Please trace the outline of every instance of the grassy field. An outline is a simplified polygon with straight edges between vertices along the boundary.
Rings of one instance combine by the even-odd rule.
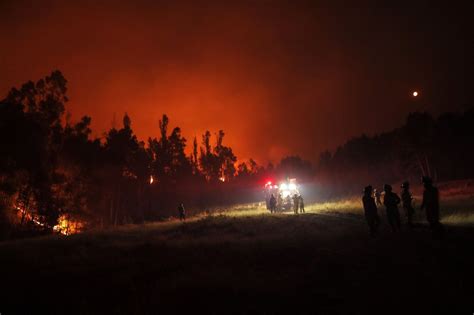
[[[405,229],[399,234],[391,234],[386,223],[382,225],[380,235],[375,239],[369,238],[358,199],[307,206],[307,214],[298,215],[286,214],[269,215],[260,205],[247,205],[217,211],[192,218],[185,223],[174,220],[165,222],[123,227],[105,231],[93,231],[67,237],[54,236],[0,243],[2,291],[0,298],[0,313],[43,314],[69,313],[90,314],[102,313],[133,314],[182,313],[186,312],[220,314],[237,313],[387,314],[420,313],[472,314],[474,310],[474,250],[474,231],[472,220],[474,202],[471,197],[454,197],[443,202],[443,217],[447,232],[444,240],[433,240],[419,213],[420,225],[413,230]]]

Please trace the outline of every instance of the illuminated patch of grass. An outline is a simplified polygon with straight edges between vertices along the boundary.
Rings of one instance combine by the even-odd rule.
[[[239,204],[231,207],[221,208],[216,208],[209,211],[187,218],[186,224],[204,224],[207,228],[209,221],[204,221],[208,219],[218,220],[219,222],[234,218],[240,220],[255,218],[261,218],[265,224],[271,224],[273,218],[294,216],[293,211],[288,211],[276,214],[272,214],[266,209],[264,201],[259,203]],[[474,196],[466,195],[457,195],[455,196],[442,196],[441,203],[441,212],[442,222],[449,225],[474,225]],[[93,234],[100,238],[108,233],[115,231],[119,235],[135,235],[138,231],[141,237],[151,235],[150,237],[178,229],[184,224],[175,217],[164,221],[147,223],[139,225],[129,225],[113,228],[109,230],[90,231],[86,234]],[[362,205],[359,195],[354,197],[340,200],[309,204],[304,207],[307,214],[343,215],[363,217],[363,212]],[[415,221],[426,224],[425,213],[419,210],[421,196],[415,196]],[[385,213],[385,206],[379,207],[379,214],[383,217]],[[403,210],[400,206],[400,211],[403,219]],[[205,224],[201,221],[208,222]]]
[[[311,204],[305,207],[306,212],[321,213],[329,213],[334,212],[352,214],[357,214],[361,215],[363,212],[360,197],[354,197],[346,199],[334,201],[330,201],[321,203],[317,203]]]
[[[442,195],[440,203],[441,205],[441,221],[446,224],[466,225],[470,225],[474,224],[474,196],[469,194],[463,195]],[[353,197],[339,200],[310,204],[305,206],[305,213],[335,214],[363,215],[362,201],[358,195]],[[264,203],[258,204],[243,204],[213,212],[211,215],[237,217],[271,215],[265,207]],[[415,220],[421,222],[425,221],[425,213],[419,209],[422,197],[420,196],[414,196]],[[379,214],[383,216],[385,212],[385,206],[379,206]],[[292,215],[293,211],[287,211],[280,214]],[[403,218],[403,210],[400,205],[400,212]]]

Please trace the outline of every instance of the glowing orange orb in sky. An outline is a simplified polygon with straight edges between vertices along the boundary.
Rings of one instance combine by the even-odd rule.
[[[418,96],[418,92],[416,91],[414,91],[413,94],[414,97],[417,97]]]

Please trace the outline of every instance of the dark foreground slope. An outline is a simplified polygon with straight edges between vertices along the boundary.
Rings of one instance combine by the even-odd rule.
[[[12,242],[0,245],[2,292],[0,298],[1,314],[80,313],[86,314],[105,313],[133,314],[190,312],[195,313],[337,313],[344,314],[436,312],[473,314],[474,308],[473,291],[474,230],[466,227],[448,227],[445,239],[441,241],[432,240],[429,230],[423,227],[396,235],[384,231],[376,240],[368,238],[363,218],[353,215],[307,214],[298,216],[280,215],[276,216],[264,215],[241,217],[211,217],[183,224],[169,223],[78,235],[67,238],[50,238]]]

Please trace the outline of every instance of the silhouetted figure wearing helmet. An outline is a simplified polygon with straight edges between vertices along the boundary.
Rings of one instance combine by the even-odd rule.
[[[299,203],[300,213],[305,213],[304,202],[303,198],[300,194],[299,197]]]
[[[400,215],[398,207],[401,201],[399,197],[396,193],[392,192],[392,188],[391,185],[385,184],[384,187],[385,194],[384,197],[384,203],[386,210],[388,220],[393,232],[399,231],[401,223],[400,222]]]
[[[401,192],[402,205],[405,212],[405,215],[407,219],[407,225],[410,227],[414,226],[413,225],[413,221],[414,209],[412,205],[413,198],[411,193],[409,189],[409,183],[410,182],[406,181],[401,184],[402,191]]]
[[[276,211],[277,201],[274,195],[272,193],[269,201],[269,208],[271,213],[275,213]]]
[[[178,212],[180,221],[185,221],[186,219],[186,215],[184,205],[182,202],[178,207]]]
[[[365,217],[368,225],[370,234],[372,237],[376,235],[380,221],[378,214],[378,211],[375,200],[372,193],[372,186],[368,185],[370,186],[365,187],[363,192],[364,192],[362,199],[364,210]]]
[[[293,197],[293,206],[294,214],[298,214],[299,208],[299,198],[297,194],[294,194]]]
[[[425,189],[423,195],[423,200],[420,208],[421,210],[426,209],[426,217],[434,236],[441,237],[443,232],[443,228],[439,220],[439,193],[437,188],[433,186],[432,179],[429,177],[424,176],[422,179],[423,184]]]

